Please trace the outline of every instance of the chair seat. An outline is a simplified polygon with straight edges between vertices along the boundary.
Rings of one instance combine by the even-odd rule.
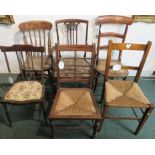
[[[23,69],[26,70],[32,70],[41,71],[41,56],[35,56],[37,57],[34,56],[32,57],[28,57],[28,62],[26,61],[23,66]],[[50,69],[52,65],[51,62],[51,58],[48,56],[43,56],[43,70],[45,71]],[[32,60],[33,58],[33,62]]]
[[[50,118],[60,118],[81,119],[101,119],[101,117],[98,108],[91,90],[90,89],[80,88],[63,88],[65,89],[60,89],[57,94],[55,99],[54,104],[50,112],[49,117]]]
[[[124,69],[120,69],[119,71],[115,71],[111,69],[109,71],[109,77],[124,77],[128,76],[128,70]],[[105,75],[106,60],[107,59],[102,59],[101,61],[100,59],[96,67],[97,72],[98,72],[103,75]],[[110,65],[113,66],[117,64],[122,64],[117,60],[111,60],[111,61]]]
[[[145,108],[149,107],[149,101],[140,88],[137,83],[136,83],[132,81],[125,81],[113,80],[109,80],[105,85],[105,94],[106,104],[111,106],[126,107],[132,107],[139,108],[137,107]]]
[[[76,64],[77,66],[79,65],[88,66],[86,67],[77,67],[76,70],[75,72],[77,73],[77,77],[83,77],[88,78],[90,73],[89,74],[90,68],[90,62],[88,60],[84,59],[76,59]],[[64,69],[60,70],[60,76],[62,77],[66,77],[64,78],[69,77],[74,77],[74,66],[72,67],[70,66],[75,64],[74,63],[74,58],[69,58],[71,59],[63,59],[64,63]],[[56,71],[55,69],[55,74],[54,74],[56,77]]]
[[[4,100],[8,101],[12,101],[24,103],[22,102],[25,101],[40,100],[42,97],[42,90],[43,92],[42,86],[39,82],[35,81],[22,81],[24,82],[19,82],[14,84],[5,95],[4,98]]]

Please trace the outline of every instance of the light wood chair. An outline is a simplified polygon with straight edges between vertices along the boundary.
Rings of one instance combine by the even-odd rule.
[[[150,41],[146,44],[142,44],[114,43],[110,40],[109,42],[107,58],[106,65],[105,77],[104,82],[104,102],[105,100],[102,116],[102,120],[100,124],[99,130],[101,130],[103,123],[105,119],[114,119],[118,120],[119,119],[134,120],[138,120],[139,124],[134,134],[138,134],[141,129],[153,110],[153,106],[144,94],[139,86],[137,82],[138,82],[141,73],[145,63],[152,44]],[[134,54],[135,51],[139,52],[143,52],[142,58],[140,62],[139,66],[128,66],[122,65],[121,68],[124,69],[134,70],[138,72],[136,74],[134,80],[135,81],[129,80],[125,80],[127,81],[121,80],[109,80],[109,76],[110,70],[113,66],[111,65],[112,51],[114,51],[115,50],[121,50],[122,52],[126,51]],[[108,113],[111,107],[116,108],[125,108],[132,109],[134,114],[135,114],[135,117],[127,117],[109,116]],[[140,109],[142,113],[142,117],[137,115],[135,109]]]
[[[104,76],[105,74],[106,59],[101,59],[100,54],[108,51],[108,46],[105,42],[107,41],[103,39],[113,38],[116,39],[121,43],[121,42],[124,43],[128,30],[129,24],[130,26],[133,22],[133,19],[130,17],[121,16],[115,15],[107,15],[105,16],[99,16],[97,19],[96,24],[99,25],[99,31],[97,36],[98,38],[97,49],[96,66],[96,74],[94,90],[95,92],[98,83],[98,79],[100,75]],[[117,73],[112,70],[110,70],[109,75],[110,77],[115,78],[120,77],[124,79],[124,80],[127,78],[128,74],[128,70],[126,69],[121,69],[121,70],[117,72]],[[123,26],[124,28],[122,33],[117,32],[113,32],[114,30],[109,31],[111,32],[105,30],[103,33],[102,31],[106,26],[110,26],[112,24],[117,27],[118,26]],[[122,51],[120,49],[118,56],[118,58],[114,60],[115,59],[111,59],[111,65],[120,64],[121,64]],[[102,99],[102,95],[100,100],[101,101]],[[102,93],[103,95],[103,92]]]
[[[53,104],[51,110],[49,114],[49,118],[51,123],[51,128],[52,132],[51,136],[53,139],[54,135],[54,129],[59,127],[55,123],[56,121],[61,120],[92,120],[93,122],[93,131],[92,138],[94,138],[96,134],[96,130],[98,125],[99,120],[101,120],[101,116],[95,100],[95,98],[91,89],[92,89],[93,83],[92,84],[93,78],[93,72],[95,56],[95,45],[62,45],[56,44],[56,50],[57,78],[57,82],[58,90]],[[62,88],[62,83],[71,83],[75,85],[75,83],[85,84],[84,85],[86,88]],[[70,57],[62,57],[63,55],[63,51],[72,53],[76,53],[73,60],[75,60],[69,64],[68,63],[66,64],[64,60],[66,59],[70,59]],[[82,51],[85,51],[86,53],[89,57],[83,57],[83,55],[80,57],[75,56]],[[82,60],[84,59],[86,60],[90,63],[84,64],[78,64],[77,62],[78,60]],[[64,62],[64,68],[59,68],[60,63],[61,63]],[[81,70],[84,70],[81,68],[87,68],[87,72],[82,73]],[[60,55],[61,52],[61,57]]]
[[[14,45],[12,46],[0,46],[1,50],[4,54],[8,71],[9,73],[9,83],[11,83],[11,86],[5,94],[2,100],[0,102],[3,104],[9,123],[10,128],[12,126],[12,122],[10,116],[8,112],[7,107],[8,104],[13,105],[19,106],[26,105],[34,104],[38,104],[43,113],[44,118],[47,124],[47,120],[45,110],[45,100],[44,95],[45,91],[43,79],[43,61],[44,47],[35,47],[31,45]],[[17,65],[19,65],[20,73],[23,74],[22,70],[28,71],[30,72],[26,72],[26,79],[28,80],[22,79],[21,79],[17,82],[13,80],[13,74],[11,69],[12,67],[11,66],[9,54],[13,54],[13,52],[16,57],[18,62],[17,61]],[[34,77],[34,72],[39,70],[40,72],[41,70],[41,81],[36,81]],[[36,66],[35,66],[33,57],[37,54],[40,58],[40,67]],[[19,66],[15,66],[16,62],[13,66],[17,68]]]
[[[23,40],[24,44],[28,45],[27,44],[35,46],[42,46],[44,47],[44,51],[43,62],[43,67],[44,73],[47,72],[48,72],[48,76],[51,78],[53,71],[53,57],[51,41],[51,37],[52,23],[51,23],[47,21],[38,21],[34,20],[32,21],[28,21],[20,23],[19,26],[20,31],[23,33]],[[38,71],[34,73],[36,73],[36,74],[41,71],[41,67],[39,70],[40,64],[40,57],[35,55],[33,58],[34,64],[36,68],[38,65]],[[24,75],[25,74],[25,70],[23,70]],[[45,73],[44,75],[46,75]]]

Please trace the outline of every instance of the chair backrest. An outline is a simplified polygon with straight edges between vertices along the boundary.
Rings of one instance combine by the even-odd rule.
[[[76,83],[74,82],[88,84],[88,88],[92,88],[92,85],[94,73],[95,54],[95,44],[89,45],[61,45],[57,44],[55,45],[56,49],[56,59],[57,77],[57,85],[59,89],[61,83],[67,82],[67,83],[69,82]],[[71,52],[69,53],[74,53],[74,58],[72,57],[64,57],[60,56],[60,52],[65,52],[63,51]],[[86,51],[87,55],[87,58],[83,57],[83,55],[79,56],[76,56],[82,51]],[[64,64],[64,68],[62,69],[60,69],[60,63],[63,62]],[[67,59],[69,61],[66,61]],[[65,63],[66,62],[66,65]]]
[[[29,72],[29,74],[31,70],[33,74],[37,69],[36,67],[35,69],[34,58],[34,57],[38,57],[40,60],[40,64],[39,70],[41,74],[41,80],[43,84],[43,59],[44,47],[37,47],[30,45],[15,45],[11,46],[1,46],[0,48],[4,55],[6,62],[7,68],[10,76],[11,73],[12,75],[11,67],[11,63],[10,63],[11,58],[9,56],[10,53],[14,53],[17,58],[18,63],[17,63],[19,67],[21,74],[23,74],[22,70],[28,70]],[[27,78],[27,73],[26,76]]]
[[[139,79],[143,68],[147,58],[149,52],[152,44],[149,40],[147,44],[140,44],[124,43],[113,43],[112,40],[109,41],[108,50],[106,64],[105,78],[104,81],[106,82],[108,79],[109,69],[113,68],[112,67],[110,64],[111,59],[112,55],[112,51],[118,50],[122,50],[122,52],[126,51],[132,53],[130,52],[134,53],[134,51],[141,52],[143,52],[141,60],[138,66],[133,66],[129,65],[131,66],[123,65],[122,64],[121,69],[136,70],[137,72],[134,79],[134,82],[138,82]]]
[[[69,44],[67,45],[76,44],[87,44],[88,34],[88,22],[87,20],[77,19],[63,19],[61,20],[56,20],[55,22],[56,26],[57,38],[57,42],[60,44]],[[79,42],[80,40],[84,40],[82,41],[84,42]],[[83,30],[85,31],[82,31]],[[80,33],[81,32],[83,33]],[[83,39],[82,38],[83,36]]]
[[[107,15],[105,16],[99,16],[97,19],[96,24],[99,25],[98,39],[97,50],[97,58],[99,58],[99,54],[100,50],[103,50],[108,49],[108,45],[101,45],[101,39],[107,37],[111,37],[118,38],[122,40],[122,43],[124,43],[127,33],[128,29],[128,26],[132,24],[133,22],[133,21],[132,17],[128,17],[115,15]],[[113,32],[104,32],[100,31],[102,30],[104,25],[106,25],[107,24],[124,25],[125,27],[124,32],[120,34],[121,33]],[[120,62],[122,54],[121,50],[119,52],[118,59]]]
[[[34,46],[44,46],[46,52],[43,54],[50,55],[52,54],[51,47],[51,35],[50,33],[53,26],[51,25],[53,24],[47,21],[37,21],[33,20],[35,21],[28,21],[20,23],[19,26],[20,31],[24,32],[23,33],[23,38],[24,44],[30,44]]]

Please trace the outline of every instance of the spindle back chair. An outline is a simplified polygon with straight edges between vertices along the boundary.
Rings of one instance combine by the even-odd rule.
[[[48,71],[49,76],[51,76],[51,72],[53,72],[53,66],[52,68],[53,62],[53,57],[51,41],[51,31],[53,26],[52,23],[51,23],[47,21],[34,20],[32,21],[28,21],[20,23],[19,26],[20,31],[23,33],[23,40],[24,44],[29,45],[27,44],[40,47],[38,46],[43,46],[45,52],[43,54],[43,69],[44,71]],[[33,57],[34,61],[34,64],[39,65],[40,61],[39,62],[40,58],[38,57]],[[23,70],[23,73],[25,73],[25,70]],[[39,69],[37,72],[35,71],[36,73],[39,72]]]

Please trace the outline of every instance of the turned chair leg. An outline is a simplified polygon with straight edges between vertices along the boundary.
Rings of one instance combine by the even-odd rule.
[[[4,103],[3,105],[5,112],[6,115],[9,123],[9,126],[12,127],[12,122],[7,108],[7,105]]]
[[[138,134],[144,125],[146,121],[150,115],[153,109],[152,105],[151,107],[146,109],[141,120],[140,121],[138,126],[135,132],[135,135],[139,135]]]
[[[93,133],[91,137],[93,140],[96,136],[98,124],[98,121],[95,120],[95,122],[93,126],[94,126],[93,129]]]
[[[52,120],[50,121],[51,133],[51,137],[53,140],[54,136],[54,121]]]
[[[100,122],[98,130],[97,128],[98,133],[101,129],[103,125],[105,118],[107,115],[109,108],[110,107],[106,105],[106,102],[104,105],[102,116],[102,120]]]

